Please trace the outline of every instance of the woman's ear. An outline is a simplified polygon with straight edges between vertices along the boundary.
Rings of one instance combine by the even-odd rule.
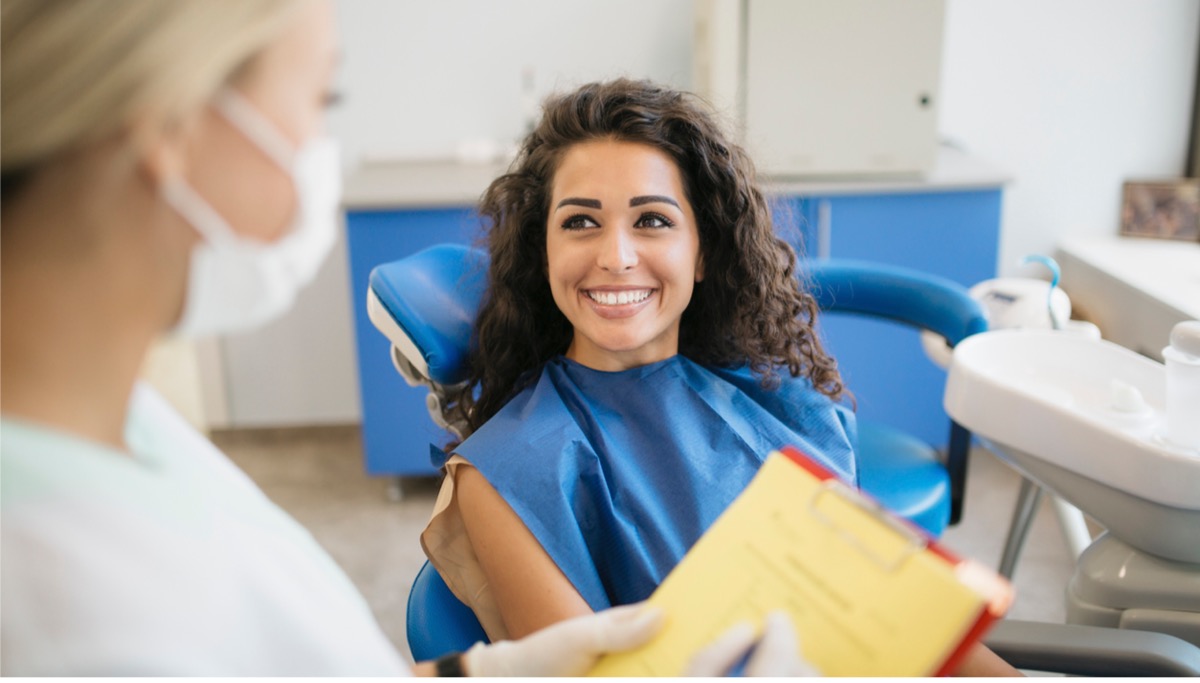
[[[703,251],[700,251],[697,256],[695,271],[695,282],[700,282],[704,280],[705,276],[705,261]]]
[[[197,127],[197,117],[189,117],[185,119],[176,119],[169,121],[140,121],[134,124],[132,132],[135,147],[138,151],[138,169],[153,186],[161,186],[169,179],[183,175],[187,163],[190,138],[195,134]]]

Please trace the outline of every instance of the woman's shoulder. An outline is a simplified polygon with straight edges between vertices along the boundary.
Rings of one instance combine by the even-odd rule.
[[[569,422],[569,415],[566,410],[560,385],[551,366],[554,360],[523,377],[523,386],[491,417],[457,446],[455,450],[461,455],[495,453],[501,445],[529,444],[548,431],[558,429]]]
[[[816,389],[808,376],[793,376],[787,366],[772,366],[764,372],[757,371],[749,362],[732,365],[699,364],[692,362],[693,365],[712,375],[719,380],[733,385],[746,393],[765,398],[784,397],[789,400],[793,400],[799,395],[818,402],[834,402],[830,398]]]
[[[746,363],[738,366],[719,366],[709,365],[699,366],[717,380],[729,385],[764,409],[782,419],[794,421],[802,418],[806,423],[823,414],[831,424],[835,423],[853,435],[855,431],[855,418],[853,409],[843,400],[836,400],[816,388],[807,376],[793,376],[787,367],[779,366],[773,367],[765,377]]]

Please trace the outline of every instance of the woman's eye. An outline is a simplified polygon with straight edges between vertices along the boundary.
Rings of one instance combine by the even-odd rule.
[[[642,215],[635,224],[635,227],[646,228],[666,228],[673,227],[674,223],[664,216],[660,214],[651,212]]]
[[[568,230],[576,230],[593,227],[598,227],[597,223],[589,217],[585,215],[579,214],[568,218],[562,223],[562,228]]]

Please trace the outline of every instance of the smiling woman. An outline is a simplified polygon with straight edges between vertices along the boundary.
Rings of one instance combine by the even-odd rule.
[[[798,284],[793,249],[777,236],[746,153],[725,138],[715,117],[692,96],[644,82],[620,80],[588,86],[548,102],[541,123],[528,137],[513,169],[490,185],[481,210],[491,220],[489,294],[478,318],[471,381],[457,403],[475,433],[453,449],[439,505],[423,538],[426,551],[453,591],[474,610],[492,639],[519,636],[575,614],[645,599],[751,478],[770,449],[796,443],[849,481],[855,481],[852,414],[836,402],[843,389],[837,371],[813,331],[816,303]]]

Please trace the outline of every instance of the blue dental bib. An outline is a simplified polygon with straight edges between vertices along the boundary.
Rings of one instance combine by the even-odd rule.
[[[646,599],[712,523],[749,483],[769,451],[792,444],[850,483],[856,484],[854,414],[814,389],[808,381],[782,373],[779,387],[765,390],[748,367],[729,369],[703,366],[678,356],[622,372],[599,372],[560,356],[548,362],[537,379],[456,449],[492,484],[594,610]]]

